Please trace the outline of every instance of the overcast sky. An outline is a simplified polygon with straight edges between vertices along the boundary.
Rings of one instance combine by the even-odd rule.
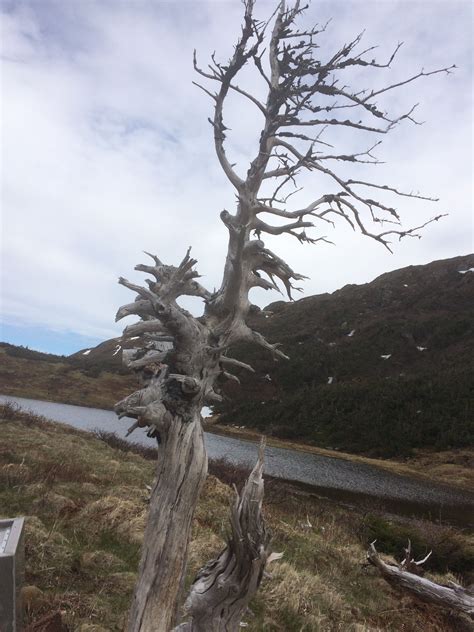
[[[242,7],[239,1],[164,2],[148,0],[2,0],[2,149],[3,169],[1,185],[3,258],[2,283],[3,339],[52,352],[69,353],[119,334],[126,323],[114,324],[116,308],[132,299],[132,294],[116,282],[118,275],[140,280],[132,267],[143,260],[142,250],[154,252],[167,263],[177,263],[191,244],[206,287],[219,287],[227,243],[226,229],[218,218],[222,209],[234,210],[234,190],[221,171],[213,150],[210,99],[193,85],[192,52],[196,47],[203,66],[214,49],[225,62],[240,29]],[[422,240],[410,239],[394,244],[394,254],[340,225],[333,231],[321,226],[314,235],[327,234],[337,245],[302,245],[288,237],[265,240],[298,271],[309,276],[301,296],[333,291],[346,284],[367,282],[386,271],[472,252],[472,3],[468,0],[415,1],[369,0],[314,1],[306,15],[308,23],[332,21],[320,42],[323,58],[365,28],[364,45],[381,45],[377,55],[384,61],[398,41],[405,42],[392,71],[377,71],[366,83],[377,88],[419,71],[455,64],[459,67],[453,75],[424,78],[394,94],[387,103],[398,113],[419,101],[418,119],[427,122],[422,126],[400,125],[376,153],[387,165],[367,166],[366,179],[441,198],[439,204],[400,202],[398,206],[406,226],[416,225],[436,214],[447,211],[450,216],[426,228]],[[259,117],[237,100],[229,104],[229,156],[242,173],[257,144]],[[299,198],[307,203],[334,188],[312,176]],[[341,147],[365,149],[375,138],[361,135],[336,138]],[[267,18],[275,6],[274,1],[257,2],[257,15]],[[262,306],[280,297],[259,290],[252,299]],[[247,76],[247,84],[259,91],[257,77]]]

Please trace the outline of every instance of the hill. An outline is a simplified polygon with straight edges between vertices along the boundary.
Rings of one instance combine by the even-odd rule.
[[[129,372],[110,362],[99,360],[82,361],[81,358],[53,355],[6,343],[0,343],[0,394],[9,395],[90,407],[111,409],[114,403],[131,392],[136,388],[136,382]]]
[[[230,352],[256,369],[256,375],[240,374],[241,385],[223,384],[226,400],[214,409],[222,424],[252,429],[283,439],[374,456],[407,456],[416,447],[440,450],[473,445],[474,357],[474,254],[420,266],[412,266],[385,274],[364,285],[348,285],[333,293],[308,297],[291,303],[279,301],[252,316],[252,326],[273,342],[280,342],[290,361],[274,362],[261,348],[241,345]],[[136,388],[135,380],[122,365],[122,350],[141,345],[139,338],[135,336],[108,340],[91,349],[84,349],[68,357],[50,355],[2,343],[1,393],[111,409],[116,401]]]
[[[253,428],[282,438],[302,440],[323,446],[387,456],[408,453],[413,447],[430,446],[439,449],[473,444],[474,357],[474,255],[468,255],[421,266],[412,266],[385,274],[364,285],[349,285],[333,293],[309,297],[292,303],[276,302],[254,316],[252,326],[273,342],[279,342],[290,360],[276,363],[259,349],[245,344],[233,350],[233,355],[256,368],[256,378],[242,371],[240,387],[233,384],[225,387],[229,398],[218,408],[221,422]]]

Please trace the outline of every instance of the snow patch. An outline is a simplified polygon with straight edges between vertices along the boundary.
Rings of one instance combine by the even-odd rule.
[[[334,379],[335,378],[331,376],[329,377],[328,378],[327,384],[332,384]]]
[[[89,350],[84,351],[82,355],[88,355],[91,351],[91,349],[87,349]]]
[[[347,334],[348,337],[352,337],[356,331],[354,328],[350,333]]]
[[[271,382],[272,381],[271,376],[267,373],[264,377],[264,379]]]
[[[417,346],[417,348],[416,346],[417,350],[422,351],[426,350],[428,348],[421,346]]]
[[[121,345],[117,345],[116,349],[112,355],[115,356],[121,349],[122,348]]]
[[[129,338],[129,340],[135,340],[139,339],[139,336],[137,336]]]
[[[409,287],[408,284],[404,284],[402,285],[406,288]]]
[[[392,354],[385,354],[387,355],[382,355],[380,356],[381,358],[386,360],[390,358]]]
[[[460,274],[464,274],[470,272],[474,272],[474,268],[469,268],[469,269],[458,271]]]

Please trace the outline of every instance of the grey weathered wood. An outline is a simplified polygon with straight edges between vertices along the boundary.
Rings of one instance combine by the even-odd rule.
[[[380,557],[375,547],[375,543],[371,543],[366,557],[380,572],[383,578],[393,586],[422,601],[462,613],[474,619],[474,593],[453,582],[448,586],[440,585],[421,576],[417,570],[426,559],[416,563],[411,557],[411,548],[409,544],[404,561],[398,566],[384,562]]]
[[[235,214],[223,209],[220,216],[228,232],[228,249],[220,288],[212,293],[201,285],[189,251],[178,266],[164,264],[156,255],[150,254],[151,264],[138,264],[135,269],[149,276],[144,287],[120,277],[119,282],[137,295],[135,301],[119,308],[116,320],[135,314],[143,321],[127,326],[124,336],[143,335],[143,352],[125,351],[124,358],[140,377],[143,386],[115,406],[118,416],[132,416],[136,421],[131,428],[148,427],[148,434],[160,439],[157,480],[153,490],[140,570],[128,627],[130,632],[168,632],[174,626],[183,581],[192,517],[206,472],[206,460],[199,412],[204,405],[222,401],[218,378],[239,380],[229,369],[253,371],[251,367],[227,356],[230,347],[237,342],[253,342],[270,352],[275,359],[287,359],[285,352],[252,329],[247,319],[252,308],[249,295],[252,288],[277,289],[282,285],[291,300],[296,282],[305,279],[265,245],[262,234],[289,235],[304,243],[328,241],[324,235],[308,235],[315,222],[327,227],[340,220],[390,249],[390,237],[417,236],[422,226],[439,219],[439,215],[417,227],[403,230],[397,210],[385,200],[388,195],[432,200],[421,195],[401,192],[395,187],[350,178],[336,170],[340,162],[378,163],[372,152],[378,141],[365,151],[348,155],[333,148],[321,135],[326,128],[368,134],[386,134],[403,121],[415,122],[412,110],[393,116],[378,108],[377,97],[424,76],[450,72],[450,68],[420,73],[381,89],[371,90],[359,85],[352,88],[337,80],[348,67],[389,68],[399,47],[385,63],[376,62],[371,51],[357,52],[360,35],[325,60],[318,58],[317,36],[324,28],[299,29],[295,23],[305,9],[298,0],[289,7],[282,1],[269,24],[254,18],[254,0],[244,0],[243,28],[229,61],[221,64],[214,55],[204,71],[194,57],[194,69],[207,83],[199,86],[214,102],[212,125],[217,159],[237,195]],[[205,601],[198,593],[212,575],[210,568],[197,579],[187,603],[194,628],[236,631],[242,607],[256,588],[266,559],[266,539],[258,511],[246,526],[239,519],[247,513],[234,506],[231,527],[241,535],[215,563],[215,568],[227,569],[218,586],[208,587]],[[262,124],[255,155],[244,176],[239,174],[227,155],[224,108],[230,95],[235,93],[251,102]],[[291,208],[292,187],[301,171],[315,173],[332,184],[330,192],[313,196],[302,205]],[[266,91],[265,101],[254,97],[235,82],[245,65],[255,66]],[[176,302],[183,295],[202,297],[204,314],[198,320]],[[238,584],[230,561],[247,569],[250,558],[256,564],[245,582]],[[261,534],[263,552],[256,554],[248,534]],[[152,346],[158,340],[172,342],[170,351]],[[232,604],[225,591],[238,589],[238,597]],[[225,617],[219,612],[220,599],[224,605]],[[286,223],[270,224],[275,216]],[[268,64],[261,64],[264,51]],[[389,220],[390,228],[380,228]]]
[[[176,621],[178,603],[177,596],[181,594],[185,575],[189,535],[196,502],[207,473],[207,462],[199,411],[195,411],[192,420],[166,414],[160,427],[161,435],[156,481],[150,497],[150,511],[146,528],[138,581],[135,590],[129,620],[129,631],[153,630],[153,632],[169,632]]]
[[[185,605],[185,610],[190,620],[176,629],[182,632],[223,632],[238,630],[246,612],[248,604],[260,585],[270,553],[270,535],[266,529],[262,515],[262,503],[264,492],[264,485],[262,476],[264,444],[261,444],[258,460],[248,479],[240,495],[236,494],[231,510],[230,518],[231,532],[227,546],[216,559],[208,563],[198,574],[189,592]]]

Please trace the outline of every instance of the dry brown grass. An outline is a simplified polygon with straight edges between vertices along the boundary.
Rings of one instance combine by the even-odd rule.
[[[31,360],[10,356],[1,348],[0,354],[2,394],[97,408],[111,409],[115,403],[133,391],[135,382],[133,376],[116,374],[104,371],[97,377],[90,377],[86,375],[79,369],[75,369],[69,364],[60,362],[52,363],[39,360]],[[26,381],[20,377],[25,375],[29,376]]]
[[[112,531],[116,533],[120,539],[133,544],[142,544],[143,540],[143,536],[146,520],[146,506],[143,498],[138,497],[137,499],[125,498],[117,496],[107,495],[86,505],[82,511],[78,514],[78,519],[89,525],[89,532],[97,535],[105,531]]]
[[[136,454],[122,452],[87,434],[62,426],[17,416],[13,419],[1,421],[0,475],[4,484],[0,486],[0,511],[2,515],[26,515],[26,582],[41,590],[41,598],[30,607],[26,620],[31,622],[50,611],[61,610],[71,631],[102,630],[123,631],[137,568],[147,509],[147,484],[152,483],[154,464]],[[402,599],[365,564],[365,544],[360,534],[364,516],[353,510],[272,484],[266,506],[267,519],[274,536],[274,550],[285,552],[283,559],[270,567],[272,579],[265,579],[251,607],[254,614],[246,619],[252,632],[347,632],[403,631],[454,632],[457,624],[445,614],[416,605],[409,599]],[[230,487],[213,476],[209,476],[197,509],[190,548],[188,584],[199,567],[219,552],[225,543]]]
[[[427,476],[433,480],[439,480],[454,485],[462,486],[468,489],[474,489],[474,449],[454,449],[437,452],[430,450],[416,450],[414,456],[406,461],[406,466],[417,471],[422,471]]]

